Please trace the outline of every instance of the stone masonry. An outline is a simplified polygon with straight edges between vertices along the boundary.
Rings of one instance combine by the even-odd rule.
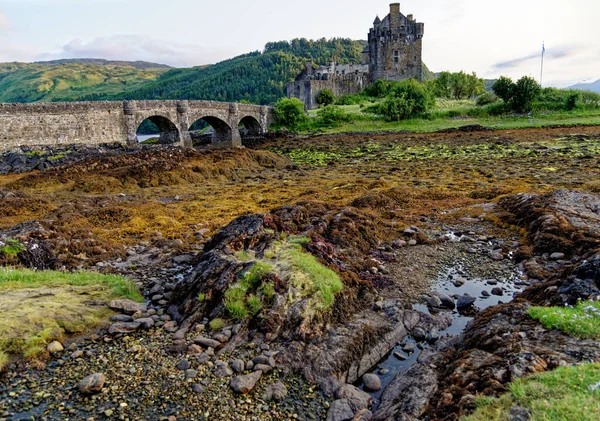
[[[422,81],[422,39],[424,35],[424,24],[416,22],[413,15],[404,16],[400,11],[400,3],[392,3],[390,7],[390,12],[382,21],[377,16],[368,35],[368,43],[362,53],[363,64],[337,65],[333,61],[329,67],[322,66],[315,69],[312,63],[307,63],[306,68],[296,78],[294,82],[289,83],[286,87],[288,97],[294,97],[303,101],[306,109],[317,108],[316,98],[320,91],[328,88],[337,96],[359,93],[363,90],[365,86],[378,80],[386,80],[399,81],[412,78]]]
[[[113,143],[121,143],[133,146],[138,143],[136,133],[139,126],[145,119],[149,119],[161,129],[160,142],[180,145],[186,147],[192,146],[189,128],[195,121],[203,119],[214,128],[212,144],[222,147],[241,147],[240,123],[244,125],[248,134],[254,136],[263,134],[274,120],[273,109],[265,106],[207,101],[126,101],[124,102],[83,102],[61,103],[0,104],[0,150],[26,145],[94,144]]]

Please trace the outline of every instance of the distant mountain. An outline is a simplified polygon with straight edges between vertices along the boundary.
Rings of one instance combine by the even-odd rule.
[[[88,58],[80,58],[78,59],[63,59],[47,61],[41,61],[35,62],[32,64],[47,65],[76,64],[106,66],[133,67],[141,70],[158,69],[164,69],[166,70],[174,68],[168,65],[142,61],[118,61],[102,59]]]
[[[585,90],[600,93],[600,79],[592,83],[580,83],[572,86],[567,89]]]
[[[101,93],[106,94],[116,94],[129,89],[136,89],[153,81],[167,70],[163,68],[151,68],[144,70],[128,65],[91,64],[70,60],[59,60],[54,63],[0,63],[0,102],[74,101],[84,96]]]

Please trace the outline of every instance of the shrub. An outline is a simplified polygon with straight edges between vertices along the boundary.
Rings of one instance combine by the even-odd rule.
[[[364,91],[366,95],[370,97],[381,98],[386,96],[389,92],[390,88],[390,84],[382,80],[378,80],[371,85],[366,87]]]
[[[333,92],[329,89],[323,89],[318,93],[316,97],[317,103],[321,106],[325,106],[332,105],[335,101],[335,96]]]
[[[296,98],[281,98],[275,105],[274,111],[278,124],[279,124],[291,130],[295,129],[298,125],[306,120],[306,116],[304,110],[304,106],[303,102]]]
[[[330,105],[326,105],[323,109],[319,110],[317,114],[319,118],[320,123],[330,126],[333,125],[338,125],[344,122],[350,121],[350,117],[341,107]]]
[[[479,106],[484,106],[495,103],[499,100],[498,96],[491,92],[485,92],[479,96],[476,101],[476,105]]]
[[[334,105],[362,105],[362,104],[365,100],[364,96],[357,94],[355,95],[344,95],[337,99],[337,100]]]
[[[566,101],[566,105],[565,106],[566,110],[571,111],[575,109],[581,97],[581,93],[577,91],[573,91],[568,94]]]
[[[379,109],[380,113],[389,121],[397,121],[403,119],[409,118],[415,115],[426,112],[428,108],[434,105],[434,99],[428,90],[421,84],[413,79],[397,83],[393,86],[387,99],[381,105]]]
[[[414,101],[410,99],[406,98],[406,96],[398,97],[394,97],[390,96],[380,105],[379,109],[382,115],[389,121],[397,121],[408,118],[415,114],[414,108]]]

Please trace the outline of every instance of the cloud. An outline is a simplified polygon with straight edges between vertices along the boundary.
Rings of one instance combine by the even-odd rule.
[[[493,70],[499,71],[518,67],[533,59],[540,59],[541,55],[541,51],[533,53],[526,56],[497,63],[492,66]],[[568,57],[572,56],[576,54],[576,48],[572,47],[565,46],[563,47],[547,48],[546,52],[544,57],[548,59],[559,59]]]
[[[116,35],[97,38],[86,42],[79,39],[74,39],[63,46],[60,51],[53,53],[46,53],[39,56],[37,60],[47,60],[65,58],[100,58],[114,60],[135,61],[140,60],[166,64],[177,67],[185,67],[213,63],[228,57],[232,51],[207,49],[194,45],[156,39],[140,35]]]

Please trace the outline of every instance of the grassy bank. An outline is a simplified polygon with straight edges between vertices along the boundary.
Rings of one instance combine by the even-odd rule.
[[[357,105],[339,106],[348,115],[348,121],[328,125],[319,123],[318,110],[309,110],[309,120],[298,128],[300,134],[321,133],[326,134],[372,132],[405,132],[424,133],[456,128],[467,125],[480,125],[487,128],[499,130],[505,129],[538,128],[558,126],[585,125],[600,125],[600,109],[578,109],[570,111],[535,111],[525,115],[507,114],[495,116],[487,115],[484,109],[476,106],[474,101],[468,100],[439,100],[435,108],[428,114],[404,120],[391,122],[387,121],[380,116],[364,112],[365,107]],[[375,101],[367,103],[367,106],[379,103]]]
[[[563,367],[548,373],[534,375],[525,379],[518,379],[509,386],[509,392],[498,398],[481,397],[477,399],[477,410],[470,416],[463,418],[463,421],[495,421],[513,419],[510,411],[517,407],[530,412],[532,420],[563,421],[594,421],[600,419],[600,364],[585,364],[580,366]]]
[[[67,273],[48,271],[38,272],[20,269],[0,268],[0,312],[3,316],[0,320],[0,366],[6,362],[6,354],[21,354],[26,357],[34,357],[45,352],[45,347],[51,340],[60,340],[64,334],[72,334],[81,333],[106,321],[111,311],[106,305],[106,301],[117,298],[126,298],[142,302],[141,296],[132,282],[124,278],[111,275],[106,276],[91,272]]]

